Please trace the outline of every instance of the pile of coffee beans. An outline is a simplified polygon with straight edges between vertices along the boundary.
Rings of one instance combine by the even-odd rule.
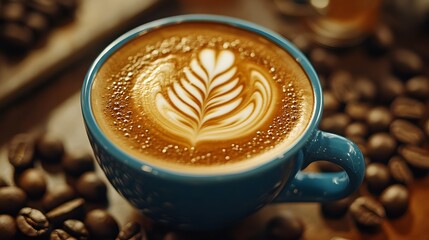
[[[320,47],[310,48],[308,43],[304,49],[320,76],[324,90],[324,116],[320,125],[321,130],[340,134],[352,140],[359,146],[363,153],[367,164],[364,183],[359,192],[355,196],[333,202],[321,203],[321,214],[327,218],[342,218],[349,214],[355,222],[357,227],[363,231],[379,231],[383,222],[402,217],[406,214],[412,193],[408,187],[417,179],[423,177],[427,174],[429,166],[429,76],[425,70],[428,66],[417,52],[411,49],[397,46],[393,32],[388,26],[382,24],[362,46],[357,46],[365,53],[367,58],[377,61],[385,61],[388,66],[388,71],[376,78],[364,75],[367,69],[360,69],[358,73],[346,67],[340,67],[336,65],[341,57],[347,55],[347,51],[331,51]],[[342,170],[335,166],[321,162],[318,166],[321,171],[335,171]]]
[[[42,43],[51,30],[67,21],[73,19],[78,4],[78,0],[0,0],[0,42],[1,50],[10,55],[19,55],[24,54],[37,45]]]
[[[0,239],[4,240],[15,239],[50,239],[54,240],[93,239],[141,240],[146,238],[145,231],[139,223],[132,221],[120,227],[114,217],[107,211],[108,203],[106,183],[95,172],[94,159],[90,154],[76,156],[67,152],[61,140],[48,134],[43,134],[36,136],[24,133],[15,135],[8,144],[8,159],[14,170],[12,180],[0,176]],[[51,174],[64,177],[62,181],[53,182],[52,189],[48,188],[49,178]]]

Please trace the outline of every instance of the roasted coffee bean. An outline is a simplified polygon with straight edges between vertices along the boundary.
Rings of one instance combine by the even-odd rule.
[[[358,102],[350,102],[349,104],[348,102],[345,108],[345,113],[352,119],[358,121],[365,121],[369,111],[370,111],[371,108],[369,104]]]
[[[116,236],[116,240],[142,240],[143,238],[143,232],[141,226],[141,225],[136,222],[129,222],[122,227],[117,237]]]
[[[302,221],[296,216],[290,212],[282,212],[282,213],[271,218],[267,223],[265,227],[265,234],[267,239],[276,240],[295,240],[300,239],[303,234],[304,230],[304,225]]]
[[[353,101],[356,101],[360,99],[360,95],[355,86],[355,80],[352,75],[352,74],[346,71],[340,70],[335,72],[334,72],[330,78],[331,90],[335,97],[341,102],[345,103]]]
[[[38,155],[42,161],[51,162],[60,162],[62,159],[65,151],[63,142],[57,137],[46,134],[44,134],[38,138],[36,144],[36,151]]]
[[[339,102],[333,94],[328,89],[326,92],[325,90],[323,94],[324,96],[324,113],[328,114],[337,112],[340,106],[340,104]]]
[[[363,123],[359,122],[352,122],[354,123],[350,123],[345,129],[345,136],[348,137],[359,137],[364,138],[368,135],[369,131],[367,125]]]
[[[384,24],[380,24],[380,25],[376,27],[372,34],[368,37],[367,43],[367,47],[368,51],[371,55],[379,55],[384,53],[392,47],[394,43],[394,37],[392,32],[390,28]]]
[[[56,1],[60,8],[61,12],[61,16],[63,16],[70,17],[76,10],[78,6],[78,0],[56,0]]]
[[[85,200],[81,198],[78,198],[64,203],[48,212],[46,215],[51,223],[55,225],[56,226],[60,226],[65,220],[70,219],[82,219],[84,215],[85,211]]]
[[[350,122],[351,120],[349,116],[343,113],[336,113],[336,114],[324,117],[321,122],[320,127],[323,130],[334,133],[342,135],[344,134],[345,129]]]
[[[47,234],[49,230],[50,226],[49,222],[47,218],[43,213],[36,209],[26,207],[26,208],[21,209],[16,219],[17,226],[19,230],[24,236],[29,237],[39,237]]]
[[[13,186],[6,186],[8,187],[4,187],[0,188],[0,214],[10,214],[14,215],[25,205],[27,198],[26,193],[21,189],[17,187]]]
[[[368,140],[367,147],[367,155],[372,159],[370,160],[381,162],[387,162],[392,155],[393,155],[396,150],[397,145],[396,141],[393,137],[386,133],[378,133],[371,135]]]
[[[406,145],[399,148],[399,152],[401,156],[405,159],[407,163],[414,167],[421,169],[425,169],[425,170],[429,169],[429,150],[424,148],[419,147],[410,145]]]
[[[384,207],[386,212],[386,215],[390,218],[394,218],[402,216],[407,210],[408,208],[409,202],[409,198],[410,198],[408,189],[402,185],[398,184],[391,186],[384,190],[382,194],[380,196],[380,201]]]
[[[50,236],[50,240],[79,240],[73,237],[65,231],[61,229],[55,229],[51,232]]]
[[[388,165],[391,177],[397,182],[403,184],[408,185],[412,183],[414,179],[414,177],[412,172],[404,160],[399,156],[394,156],[389,160]]]
[[[24,23],[27,26],[32,30],[36,37],[40,38],[41,36],[49,30],[49,22],[47,18],[42,14],[37,12],[31,11],[25,16]]]
[[[29,198],[34,199],[38,199],[42,197],[45,193],[47,188],[47,183],[45,175],[41,170],[33,168],[28,168],[30,169],[27,169],[19,175],[16,183],[21,189],[25,191],[28,197]]]
[[[371,109],[367,114],[367,116],[366,121],[371,131],[375,132],[384,131],[388,129],[391,122],[392,122],[393,118],[393,117],[388,108],[380,106]]]
[[[377,201],[370,197],[366,196],[361,196],[353,201],[349,208],[352,217],[358,225],[358,226],[365,227],[375,228],[380,226],[380,225],[384,220],[386,214],[383,205]]]
[[[372,101],[373,100],[377,97],[378,93],[377,87],[375,83],[370,79],[365,77],[360,77],[356,79],[355,84],[356,89],[359,94],[360,100],[368,101]]]
[[[409,98],[403,97],[399,97],[394,100],[391,105],[391,110],[394,116],[401,118],[412,119],[422,119],[425,114],[426,110],[425,105],[421,102],[417,100]]]
[[[75,199],[78,196],[75,190],[70,186],[65,184],[54,189],[54,191],[48,192],[45,195],[42,200],[42,204],[43,208],[45,211],[49,211],[68,201]]]
[[[33,31],[27,26],[21,24],[15,23],[8,23],[3,24],[2,29],[0,32],[0,40],[2,43],[1,48],[6,52],[10,54],[23,54],[27,52],[33,45],[35,41],[35,37]]]
[[[398,120],[393,121],[390,126],[390,133],[399,141],[403,143],[408,144],[419,145],[424,141],[425,137],[423,132],[419,127],[408,121],[400,119],[396,119]]]
[[[410,77],[414,76],[422,72],[423,68],[423,62],[420,56],[416,53],[410,50],[406,49],[397,49],[393,51],[391,59],[392,69],[395,74],[399,77],[406,79]]]
[[[9,22],[18,22],[22,20],[25,14],[26,10],[25,5],[23,2],[15,1],[10,1],[0,7],[0,21]]]
[[[67,233],[79,240],[85,240],[89,239],[89,233],[86,227],[83,222],[80,221],[75,219],[71,219],[64,221],[63,228]]]
[[[107,187],[104,181],[94,172],[86,172],[80,176],[76,183],[76,187],[77,193],[81,196],[86,200],[92,202],[103,202],[107,200]]]
[[[309,58],[313,66],[314,66],[318,73],[323,75],[328,76],[337,65],[338,61],[337,57],[326,50],[322,48],[314,48],[309,54]]]
[[[54,23],[61,19],[60,18],[61,10],[59,6],[56,2],[55,0],[33,0],[28,3],[29,7],[33,10],[41,13],[48,17],[52,24],[53,23]]]
[[[411,96],[416,98],[423,99],[427,99],[429,96],[429,78],[425,76],[418,76],[411,78],[407,81],[405,85],[407,93]]]
[[[19,134],[11,138],[13,139],[9,142],[8,149],[8,158],[11,165],[15,167],[16,170],[21,170],[32,166],[34,161],[35,153],[35,146],[33,137],[26,134]]]
[[[323,216],[330,218],[339,218],[345,215],[349,207],[351,202],[351,198],[344,198],[339,200],[328,202],[321,203],[321,209]]]
[[[391,76],[387,76],[382,79],[379,83],[378,90],[379,88],[379,100],[380,100],[386,103],[390,103],[391,101],[397,97],[402,96],[405,92],[405,87],[403,82],[399,79],[395,77]]]
[[[119,232],[119,227],[115,219],[107,211],[99,209],[95,209],[87,213],[84,221],[85,225],[90,232],[91,238],[96,239],[115,239]]]
[[[367,166],[365,173],[365,181],[367,185],[368,190],[373,193],[378,194],[382,192],[386,187],[388,187],[391,182],[391,178],[389,170],[384,164],[378,163],[372,163]]]
[[[85,172],[92,171],[94,170],[94,160],[92,156],[93,155],[85,154],[83,155],[77,155],[79,156],[70,155],[66,156],[63,160],[63,166],[64,170],[68,175],[76,177],[79,176]]]
[[[0,214],[0,239],[5,240],[11,240],[15,239],[16,231],[17,233],[17,228],[15,220],[15,218],[10,215],[2,214]]]

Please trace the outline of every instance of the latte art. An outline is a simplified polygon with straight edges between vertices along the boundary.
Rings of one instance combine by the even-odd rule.
[[[176,69],[174,56],[170,56],[153,63],[157,67],[148,66],[154,70],[138,75],[133,91],[133,99],[141,104],[143,112],[147,112],[154,116],[155,122],[170,135],[171,139],[178,141],[185,141],[191,146],[195,146],[202,141],[224,141],[242,137],[256,132],[274,110],[274,106],[277,96],[272,82],[251,64],[245,69],[240,69],[236,62],[236,58],[233,52],[228,50],[217,50],[205,48],[198,52],[188,65],[182,69]],[[171,72],[183,72],[181,79],[172,78]],[[143,91],[146,89],[152,89],[150,96]]]
[[[152,164],[168,168],[207,167],[222,166],[263,161],[293,145],[307,127],[312,114],[314,99],[311,85],[304,71],[293,57],[282,48],[257,34],[224,24],[201,22],[179,23],[154,29],[143,33],[125,44],[108,57],[96,75],[91,92],[92,108],[98,124],[103,132],[114,144],[127,153]]]

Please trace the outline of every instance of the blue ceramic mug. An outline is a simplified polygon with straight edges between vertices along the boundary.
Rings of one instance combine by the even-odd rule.
[[[356,145],[341,136],[321,131],[318,128],[322,113],[323,104],[322,91],[317,75],[309,62],[299,50],[283,37],[263,27],[241,20],[227,17],[210,15],[182,15],[163,19],[142,25],[124,34],[105,49],[93,63],[85,78],[81,96],[82,111],[88,135],[98,162],[111,183],[120,194],[145,215],[156,222],[163,223],[177,228],[205,230],[225,227],[249,215],[267,204],[275,202],[301,202],[328,201],[342,198],[354,192],[361,184],[364,174],[364,162],[362,154]],[[110,141],[98,126],[91,108],[91,89],[95,76],[105,61],[120,47],[132,39],[147,31],[159,27],[187,21],[203,21],[223,23],[255,33],[270,40],[291,54],[305,71],[312,85],[314,97],[314,106],[310,122],[305,130],[294,145],[275,157],[257,166],[244,170],[219,174],[185,173],[156,166],[142,159],[137,159],[123,151]],[[310,163],[319,160],[326,160],[340,166],[344,171],[336,173],[309,173],[300,171]]]

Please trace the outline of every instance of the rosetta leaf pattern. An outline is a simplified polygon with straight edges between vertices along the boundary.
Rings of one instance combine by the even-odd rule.
[[[266,76],[254,69],[243,75],[247,78],[246,83],[241,78],[234,53],[228,50],[217,51],[212,49],[204,49],[182,69],[183,73],[178,81],[172,81],[165,93],[160,88],[156,95],[154,108],[149,112],[157,112],[157,122],[167,133],[186,141],[193,147],[202,141],[218,141],[232,139],[254,132],[260,125],[272,109],[272,88]]]

